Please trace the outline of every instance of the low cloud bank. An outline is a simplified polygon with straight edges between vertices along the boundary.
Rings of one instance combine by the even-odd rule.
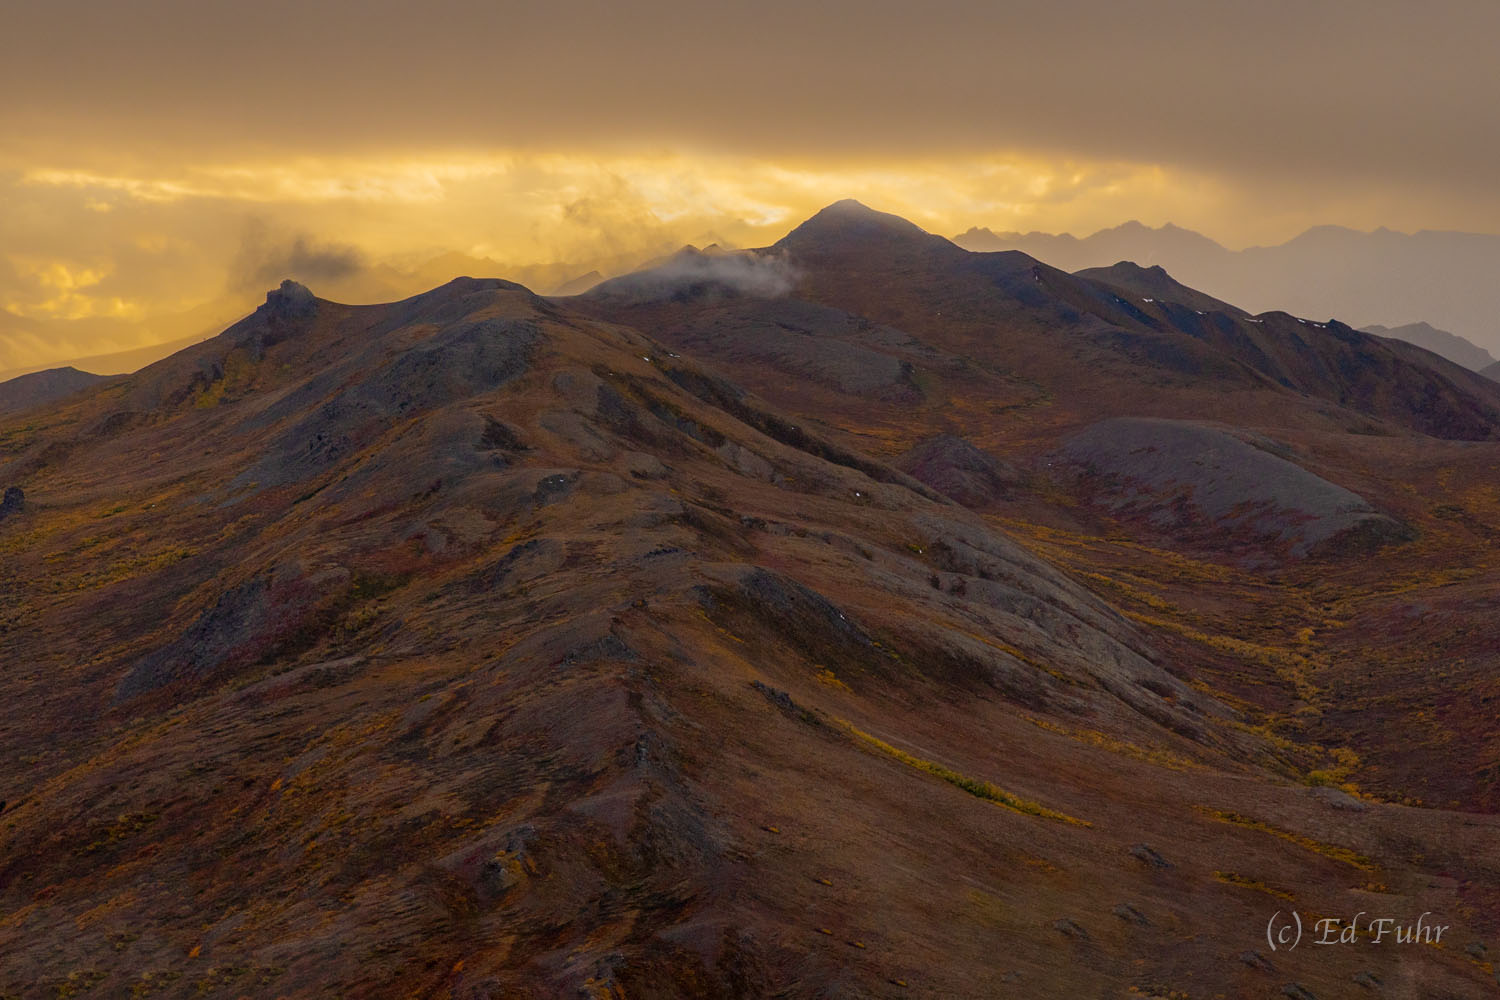
[[[230,268],[229,283],[232,290],[241,291],[277,286],[282,279],[291,278],[316,288],[319,283],[344,280],[361,272],[367,265],[364,255],[358,248],[348,244],[322,243],[303,233],[284,235],[275,233],[264,223],[252,222],[247,228]]]
[[[795,287],[800,276],[795,267],[783,256],[750,253],[716,253],[685,249],[657,266],[605,282],[588,294],[644,302],[686,296],[725,294],[757,298],[775,298],[788,295]]]

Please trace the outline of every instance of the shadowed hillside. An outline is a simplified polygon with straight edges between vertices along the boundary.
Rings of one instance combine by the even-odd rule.
[[[1375,322],[1393,326],[1418,317],[1489,352],[1500,351],[1494,319],[1500,307],[1493,276],[1500,267],[1500,235],[1428,230],[1407,234],[1383,228],[1367,233],[1336,226],[1316,226],[1281,244],[1233,251],[1198,233],[1169,224],[1156,228],[1130,222],[1083,237],[1037,233],[994,232],[977,227],[953,238],[959,245],[977,252],[1020,250],[1069,271],[1103,268],[1121,260],[1162,267],[1194,287],[1253,310],[1285,310],[1299,315],[1334,316],[1362,327]],[[1450,354],[1428,342],[1429,334],[1415,330],[1415,342],[1469,367],[1477,367],[1467,349]]]
[[[32,408],[61,399],[106,380],[106,377],[68,367],[64,367],[22,375],[0,383],[0,414],[20,411]]]

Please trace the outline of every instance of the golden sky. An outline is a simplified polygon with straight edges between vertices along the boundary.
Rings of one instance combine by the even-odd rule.
[[[1421,5],[1380,0],[1267,0],[1251,5],[1179,0],[1012,2],[689,3],[684,0],[548,5],[445,0],[420,5],[381,0],[223,2],[62,0],[10,10],[0,42],[0,364],[0,371],[172,339],[223,325],[289,273],[331,297],[379,298],[480,265],[537,285],[711,239],[743,247],[767,244],[825,204],[849,196],[948,236],[974,226],[1084,234],[1131,219],[1196,229],[1232,247],[1283,241],[1313,224],[1500,232],[1493,166],[1500,151],[1500,77],[1492,70],[1500,3],[1441,0]]]

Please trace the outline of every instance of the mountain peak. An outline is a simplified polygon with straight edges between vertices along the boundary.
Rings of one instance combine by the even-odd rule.
[[[1165,268],[1158,264],[1144,266],[1128,260],[1123,260],[1116,263],[1111,269],[1123,273],[1137,272],[1144,275],[1148,275],[1154,279],[1160,279],[1171,278]]]
[[[317,299],[308,287],[290,279],[282,280],[279,287],[267,293],[266,302],[261,308],[273,315],[287,318],[310,315],[316,309]]]
[[[283,280],[278,288],[268,293],[268,301],[274,296],[301,298],[309,298],[313,297],[309,288],[298,281],[289,278]]]
[[[870,215],[879,215],[884,213],[879,213],[853,198],[845,198],[826,206],[823,212],[843,212]]]
[[[779,249],[798,251],[822,251],[875,243],[882,244],[926,245],[936,242],[950,245],[947,240],[933,235],[900,216],[874,210],[854,199],[845,199],[829,205],[801,224],[774,246]]]

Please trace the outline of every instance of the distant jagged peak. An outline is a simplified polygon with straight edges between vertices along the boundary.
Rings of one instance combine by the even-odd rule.
[[[1154,227],[1137,220],[1129,220],[1117,226],[1101,229],[1088,236],[1084,242],[1101,243],[1106,244],[1116,240],[1147,241],[1147,245],[1161,245],[1179,247],[1194,247],[1210,251],[1224,251],[1221,244],[1200,232],[1168,222]]]
[[[1332,224],[1320,224],[1309,227],[1286,242],[1282,246],[1289,245],[1316,244],[1354,239],[1375,235],[1340,225]]]
[[[1394,327],[1390,327],[1380,324],[1373,324],[1359,328],[1364,332],[1371,333],[1383,336],[1390,336],[1397,333],[1408,333],[1443,334],[1447,336],[1457,336],[1446,331],[1442,330],[1424,321],[1419,321]]]
[[[694,243],[686,243],[673,253],[661,260],[671,260],[679,258],[695,259],[705,257],[718,257],[729,256],[742,252],[727,248],[717,241],[713,241],[701,246]]]
[[[1123,258],[1139,260],[1218,260],[1231,252],[1209,237],[1170,222],[1155,228],[1138,220],[1129,220],[1113,227],[1100,229],[1082,237],[1068,233],[1026,232],[996,232],[976,226],[952,238],[955,243],[972,252],[1019,250],[1069,271]]]
[[[696,260],[701,258],[719,255],[717,248],[700,248],[692,244],[685,244],[668,257],[667,261],[684,260]]]
[[[1269,247],[1255,247],[1250,250],[1267,250],[1297,248],[1318,251],[1328,251],[1354,246],[1398,247],[1413,239],[1411,234],[1383,226],[1368,231],[1335,224],[1321,224],[1312,226],[1285,242]],[[1429,233],[1429,235],[1448,236],[1460,236],[1464,234],[1446,233]]]
[[[581,294],[586,292],[605,280],[604,276],[598,269],[592,269],[586,273],[574,277],[562,283],[551,290],[549,296],[563,297]]]
[[[982,242],[1001,241],[1008,242],[1023,238],[1025,234],[1013,231],[994,231],[988,227],[972,226],[970,228],[952,238],[954,242],[960,245],[967,245],[972,241]]]
[[[1134,237],[1167,236],[1177,241],[1219,245],[1213,239],[1198,232],[1169,221],[1159,226],[1151,226],[1139,220],[1131,219],[1113,226],[1098,229],[1081,238],[1070,232],[1055,233],[1038,230],[1024,232],[1007,230],[996,231],[986,227],[973,226],[953,239],[960,245],[967,246],[971,243],[1014,243],[1040,240],[1068,244],[1105,241],[1113,237]]]
[[[1099,230],[1098,232],[1140,232],[1186,234],[1197,236],[1202,236],[1202,234],[1169,221],[1159,226],[1151,226],[1139,220],[1132,219],[1115,226]]]

